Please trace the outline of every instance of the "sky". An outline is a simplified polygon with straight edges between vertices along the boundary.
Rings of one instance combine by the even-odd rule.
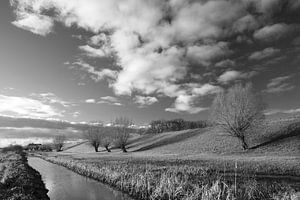
[[[300,1],[295,0],[159,0],[11,0],[0,2],[0,115],[8,116],[66,120],[71,121],[99,121],[108,122],[119,116],[126,116],[138,124],[146,124],[153,120],[179,118],[190,120],[208,119],[210,105],[216,93],[237,83],[252,82],[256,91],[261,93],[268,106],[266,114],[270,116],[300,113],[300,53]]]

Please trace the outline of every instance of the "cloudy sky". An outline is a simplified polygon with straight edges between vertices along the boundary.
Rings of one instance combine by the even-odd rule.
[[[184,118],[194,120],[207,118],[211,101],[217,92],[237,82],[252,82],[257,91],[261,92],[269,107],[266,114],[273,115],[298,113],[300,109],[300,1],[295,0],[132,0],[13,0],[0,2],[0,70],[0,114],[19,117],[52,118],[76,121],[102,120],[107,122],[119,115],[131,117],[139,125],[154,119]]]

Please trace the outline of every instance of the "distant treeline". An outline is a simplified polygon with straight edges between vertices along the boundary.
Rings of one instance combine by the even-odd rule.
[[[189,129],[204,128],[208,126],[209,125],[207,121],[199,120],[201,121],[188,121],[181,119],[174,119],[172,120],[155,120],[150,123],[150,127],[148,128],[146,132],[149,133],[159,133],[171,131],[177,131]]]

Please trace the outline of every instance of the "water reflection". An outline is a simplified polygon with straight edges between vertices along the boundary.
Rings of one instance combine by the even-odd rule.
[[[45,161],[39,158],[30,157],[28,160],[29,164],[38,171],[40,172],[48,190],[49,190],[48,195],[51,200],[129,200],[130,198],[120,192],[114,190],[103,184],[96,181],[77,174],[65,168]]]

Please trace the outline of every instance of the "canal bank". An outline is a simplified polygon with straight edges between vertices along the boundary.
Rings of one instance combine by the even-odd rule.
[[[29,165],[40,173],[45,184],[47,189],[49,190],[48,195],[51,200],[95,200],[99,199],[104,200],[127,200],[131,199],[124,194],[109,187],[97,181],[90,178],[85,177],[63,167],[46,161],[42,159],[35,157],[29,157],[28,160]]]

